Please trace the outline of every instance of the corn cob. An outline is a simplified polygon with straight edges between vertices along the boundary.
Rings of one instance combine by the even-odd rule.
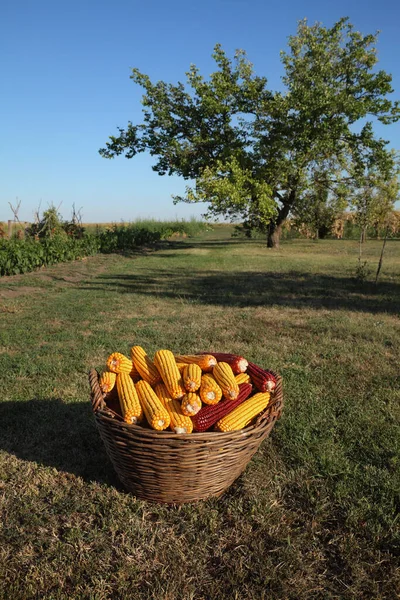
[[[220,419],[232,411],[248,398],[252,391],[252,385],[248,383],[244,383],[239,386],[239,394],[237,400],[223,400],[215,406],[203,406],[199,412],[192,418],[193,425],[195,430],[201,432],[208,430]]]
[[[210,405],[215,405],[221,400],[222,396],[222,391],[215,379],[211,374],[204,374],[201,379],[201,384],[199,392],[200,397],[203,403]]]
[[[132,369],[132,361],[128,358],[122,354],[117,352],[114,352],[108,357],[107,362],[107,366],[108,370],[116,374],[121,373],[130,373]]]
[[[193,424],[190,417],[183,415],[181,408],[180,400],[173,400],[164,384],[160,383],[155,386],[155,391],[160,401],[166,409],[170,417],[170,429],[178,434],[190,434],[193,429]]]
[[[168,391],[173,399],[180,399],[185,395],[185,391],[182,378],[176,363],[173,353],[168,350],[160,350],[155,353],[154,362]]]
[[[137,371],[139,373],[143,380],[150,384],[152,386],[161,381],[161,377],[156,367],[147,354],[144,349],[140,346],[133,346],[131,349],[131,355],[133,364]]]
[[[197,391],[200,387],[202,379],[202,372],[200,367],[196,363],[186,364],[182,374],[185,389],[189,392],[193,392]]]
[[[141,375],[139,373],[133,362],[132,363],[132,369],[130,373],[130,375],[132,379],[134,382],[135,383],[141,379]]]
[[[144,380],[140,380],[136,385],[136,390],[146,418],[150,426],[154,429],[160,431],[169,427],[170,423],[170,417],[168,411],[161,402],[149,383]]]
[[[236,381],[239,385],[243,383],[251,383],[251,379],[248,373],[239,373],[239,374],[235,376]]]
[[[184,369],[187,365],[187,363],[178,362],[176,363],[178,368],[178,369],[181,374],[182,374]]]
[[[246,371],[248,365],[248,361],[243,357],[238,355],[227,353],[218,353],[210,352],[214,356],[218,362],[224,362],[228,363],[231,367],[234,374],[242,373]]]
[[[199,365],[199,366],[203,372],[211,372],[214,367],[217,363],[217,360],[212,355],[208,354],[204,354],[202,355],[175,355],[176,362],[181,362],[189,364],[193,363]]]
[[[256,388],[261,392],[270,392],[274,390],[276,386],[277,381],[277,377],[274,372],[269,370],[265,370],[250,361],[249,363],[247,371],[251,378]]]
[[[104,371],[101,376],[99,380],[99,384],[101,391],[105,394],[109,393],[114,387],[116,380],[116,374],[112,372],[108,371]]]
[[[184,415],[193,416],[199,412],[202,406],[200,397],[195,393],[188,392],[183,398],[181,404],[181,409]]]
[[[248,425],[249,425],[253,418],[266,408],[268,406],[270,399],[270,392],[259,392],[241,404],[227,415],[218,420],[216,427],[217,430],[225,432],[233,431],[242,429]]]
[[[213,374],[219,386],[221,387],[224,397],[231,400],[235,400],[239,393],[239,388],[232,370],[229,364],[224,362],[220,362],[213,368]]]
[[[121,373],[117,375],[116,382],[121,411],[123,418],[126,423],[137,423],[141,421],[143,415],[143,411],[133,382],[128,373]]]

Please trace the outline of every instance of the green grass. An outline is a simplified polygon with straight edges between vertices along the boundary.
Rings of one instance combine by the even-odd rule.
[[[145,229],[151,232],[159,232],[163,235],[170,230],[175,237],[178,235],[185,236],[195,236],[206,230],[211,229],[211,226],[195,217],[191,217],[190,219],[160,220],[148,218],[136,219],[132,221],[122,223],[126,226],[139,229]],[[92,232],[106,229],[108,227],[112,227],[115,223],[101,223],[97,224],[91,223],[85,223],[84,227],[88,232]],[[117,223],[117,225],[121,225],[121,223]]]
[[[261,241],[230,239],[230,227],[219,227],[196,238],[164,244],[161,250],[126,256],[101,256],[0,280],[2,402],[0,408],[0,598],[9,600],[54,599],[260,600],[265,599],[394,599],[399,592],[400,416],[399,344],[400,242],[388,242],[379,285],[354,281],[358,247],[356,242],[292,240],[276,251],[267,250]],[[123,491],[107,458],[91,414],[86,371],[92,366],[100,368],[111,350],[127,353],[131,344],[141,344],[151,353],[162,346],[185,352],[208,349],[237,352],[283,374],[285,401],[284,415],[243,474],[221,498],[175,508],[141,502]],[[381,243],[370,240],[364,249],[371,270],[376,269]]]

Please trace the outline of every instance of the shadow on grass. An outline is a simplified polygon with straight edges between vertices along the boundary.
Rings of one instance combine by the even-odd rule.
[[[82,478],[87,481],[94,481],[122,488],[106,453],[103,443],[97,430],[89,403],[64,403],[59,397],[39,400],[1,402],[0,407],[0,449],[8,452],[23,460],[32,461],[44,466],[54,467],[61,471],[66,471]]]
[[[166,271],[147,269],[133,274],[119,275],[102,275],[79,287],[80,289],[97,290],[117,289],[122,293],[133,293],[145,296],[157,296],[165,298],[177,298],[200,304],[239,307],[256,306],[283,306],[297,308],[324,309],[341,309],[370,312],[386,312],[396,314],[400,312],[400,285],[392,282],[381,282],[376,286],[370,282],[362,284],[350,278],[290,271],[284,273],[247,271],[249,272],[203,271],[191,276],[185,269]]]

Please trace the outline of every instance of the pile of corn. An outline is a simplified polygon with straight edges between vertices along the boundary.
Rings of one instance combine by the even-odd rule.
[[[212,428],[216,431],[225,432],[239,430],[251,424],[257,415],[266,409],[270,400],[270,395],[276,385],[276,375],[271,371],[264,370],[240,356],[224,353],[215,353],[192,355],[175,355],[169,350],[157,350],[152,361],[141,346],[132,346],[130,358],[116,351],[107,358],[107,368],[101,375],[99,383],[106,403],[117,390],[119,409],[124,421],[129,424],[147,424],[158,432],[168,428],[179,434],[189,434],[193,431],[204,432]]]

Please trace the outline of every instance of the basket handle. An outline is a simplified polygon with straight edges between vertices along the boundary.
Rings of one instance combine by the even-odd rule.
[[[96,369],[91,369],[88,374],[91,391],[91,400],[93,412],[95,414],[99,411],[101,411],[111,418],[118,420],[123,422],[123,418],[117,413],[107,406],[105,399],[106,395],[101,391],[99,384],[99,374]]]
[[[92,408],[95,415],[98,410],[104,409],[106,406],[104,401],[104,397],[99,385],[99,374],[96,369],[91,369],[88,374],[91,391],[91,398]]]

